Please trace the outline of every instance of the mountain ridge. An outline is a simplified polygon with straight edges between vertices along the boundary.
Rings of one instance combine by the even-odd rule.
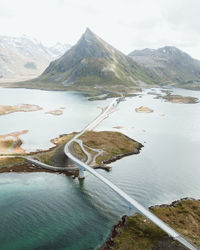
[[[173,46],[167,46],[157,49],[149,49],[147,48],[143,50],[135,50],[128,55],[139,64],[144,67],[150,70],[159,78],[161,82],[169,82],[180,85],[195,83],[200,84],[200,61],[191,57],[190,55],[177,48]]]
[[[33,38],[23,35],[22,37],[18,37],[0,36],[0,80],[3,81],[20,79],[27,78],[32,78],[37,76],[41,74],[51,61],[60,56],[64,53],[63,50],[67,49],[68,46],[60,44],[60,53],[57,47],[55,52],[55,46],[49,47],[51,48],[46,47],[40,42]]]
[[[59,58],[51,62],[41,75],[33,80],[15,84],[17,87],[22,86],[30,88],[38,88],[52,90],[72,90],[98,94],[113,92],[118,93],[131,91],[132,88],[137,89],[142,87],[171,86],[189,88],[200,89],[200,61],[194,59],[186,53],[172,46],[167,46],[157,49],[148,49],[133,51],[127,56],[106,42],[94,33],[88,27],[77,43],[68,50]]]

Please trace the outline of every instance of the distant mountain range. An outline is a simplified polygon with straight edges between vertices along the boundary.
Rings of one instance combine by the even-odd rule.
[[[8,80],[9,81],[27,79],[31,78],[36,77],[42,73],[52,60],[54,60],[59,57],[63,55],[71,46],[67,44],[61,44],[59,43],[54,46],[50,48],[46,47],[36,40],[26,36],[20,37],[16,37],[0,36],[0,81],[4,81]]]
[[[107,43],[87,28],[85,32],[77,43],[66,52],[59,58],[51,62],[41,75],[37,78],[27,82],[18,84],[15,86],[23,86],[33,88],[38,88],[54,90],[57,89],[65,89],[99,93],[128,91],[132,88],[159,86],[170,85],[181,87],[200,88],[200,61],[194,59],[187,54],[174,47],[164,47],[156,50],[148,49],[134,51],[127,56]],[[50,55],[45,48],[45,55]],[[52,53],[56,54],[56,49],[54,48]],[[27,67],[34,66],[29,63]],[[44,50],[44,46],[40,49]]]
[[[53,58],[56,59],[62,56],[67,51],[72,47],[70,44],[63,44],[59,42],[54,45],[56,46],[48,47],[47,49],[52,55]]]
[[[184,85],[191,84],[200,84],[200,61],[194,59],[186,53],[175,47],[166,46],[162,48],[156,49],[152,49],[136,50],[129,54],[130,57],[146,69],[150,70],[154,74],[154,78],[157,79],[158,83],[163,85],[168,84]]]

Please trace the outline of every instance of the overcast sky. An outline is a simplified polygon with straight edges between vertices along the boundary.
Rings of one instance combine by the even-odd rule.
[[[0,35],[18,36],[25,34],[36,38],[46,45],[52,45],[57,42],[74,44],[85,30],[87,26],[95,33],[118,49],[125,53],[128,53],[136,49],[151,48],[156,48],[168,45],[173,45],[189,53],[194,57],[200,59],[200,0],[0,0]]]

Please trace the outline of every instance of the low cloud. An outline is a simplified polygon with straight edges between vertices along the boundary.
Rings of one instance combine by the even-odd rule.
[[[14,15],[14,14],[13,10],[6,6],[3,5],[3,3],[0,7],[0,19],[9,19],[13,17]]]
[[[172,45],[191,53],[193,57],[200,58],[200,22],[199,18],[200,0],[155,0],[151,1],[147,0],[78,0],[19,0],[15,1],[11,0],[0,0],[1,35],[16,35],[16,32],[27,34],[37,38],[47,45],[52,45],[58,41],[73,44],[78,40],[86,27],[89,27],[98,35],[118,49],[125,53],[129,53],[135,49],[142,49],[147,47],[156,48],[168,45]]]

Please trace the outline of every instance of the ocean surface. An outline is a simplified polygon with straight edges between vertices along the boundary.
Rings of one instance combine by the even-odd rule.
[[[127,210],[125,204],[107,187],[87,172],[85,181],[80,182],[62,174],[40,173],[2,173],[0,177],[0,250],[20,249],[63,249],[76,250],[97,249],[101,246],[108,236],[112,227]],[[102,170],[98,170],[101,174],[110,180],[146,207],[157,204],[168,203],[174,200],[186,197],[200,198],[200,169],[199,165],[200,159],[200,104],[173,104],[160,99],[155,99],[155,95],[147,93],[162,93],[161,89],[144,90],[140,96],[129,98],[119,104],[116,112],[112,114],[97,127],[97,131],[108,130],[119,131],[140,142],[144,145],[140,154],[127,157],[110,164],[112,171],[108,173]],[[100,101],[88,102],[87,97],[73,92],[48,91],[19,89],[0,89],[0,104],[9,105],[20,104],[36,104],[42,106],[43,110],[27,113],[23,112],[0,116],[0,134],[5,134],[16,131],[29,130],[28,134],[22,135],[24,149],[31,151],[39,149],[47,149],[52,146],[50,140],[62,134],[79,131],[94,119],[101,111],[100,107],[104,107],[110,103],[111,99]],[[200,98],[200,92],[177,89],[173,89],[173,93]],[[135,113],[135,107],[146,106],[154,110],[154,113]],[[63,115],[55,116],[44,113],[61,107],[65,107]],[[117,126],[123,127],[119,129],[113,128]]]

